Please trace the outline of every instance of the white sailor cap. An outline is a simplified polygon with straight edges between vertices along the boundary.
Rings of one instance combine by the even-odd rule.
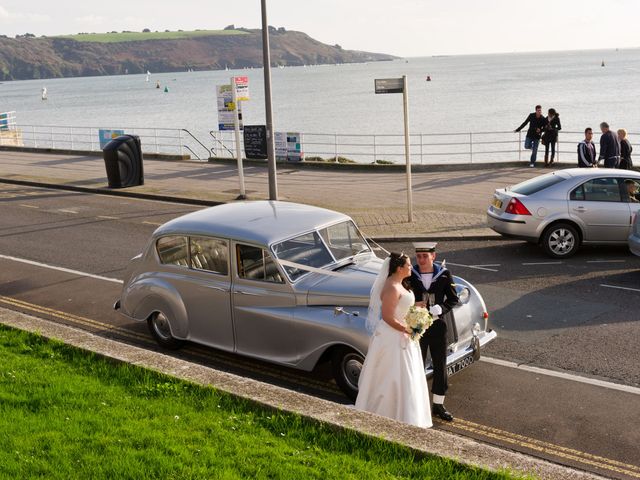
[[[416,242],[414,243],[413,243],[416,253],[421,252],[435,252],[437,244],[437,242]]]

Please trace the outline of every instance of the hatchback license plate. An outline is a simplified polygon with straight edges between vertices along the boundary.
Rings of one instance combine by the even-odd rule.
[[[447,367],[447,371],[449,376],[451,376],[459,372],[469,366],[473,364],[474,362],[473,354],[472,353],[459,360],[455,363]]]
[[[493,201],[493,206],[496,208],[500,209],[502,206],[502,201],[497,198],[496,197]]]

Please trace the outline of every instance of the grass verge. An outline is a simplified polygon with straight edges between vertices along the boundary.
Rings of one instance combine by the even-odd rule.
[[[519,478],[506,473],[494,473],[467,467],[449,460],[421,455],[405,447],[352,432],[342,431],[292,414],[268,409],[210,388],[193,384],[138,367],[106,360],[94,354],[28,333],[0,326],[0,478],[36,478],[59,479],[89,478],[130,479],[226,479],[249,478],[269,479],[308,478],[326,479],[405,478],[438,479],[504,479]]]

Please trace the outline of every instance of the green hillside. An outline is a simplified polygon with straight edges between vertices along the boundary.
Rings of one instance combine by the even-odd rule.
[[[151,40],[168,40],[185,39],[197,37],[216,36],[247,35],[249,32],[237,30],[197,30],[194,31],[144,32],[131,32],[89,33],[83,33],[71,35],[65,35],[50,37],[51,38],[58,38],[69,39],[81,42],[112,43]]]

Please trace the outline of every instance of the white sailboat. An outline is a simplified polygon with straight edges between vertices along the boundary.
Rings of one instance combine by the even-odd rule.
[[[146,82],[149,82],[150,78],[150,71],[147,70],[146,77]]]

